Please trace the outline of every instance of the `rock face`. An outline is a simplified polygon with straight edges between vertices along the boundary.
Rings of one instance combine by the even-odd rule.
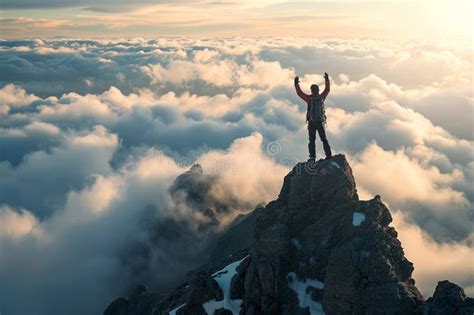
[[[203,172],[201,165],[195,164],[186,172],[176,178],[169,190],[170,195],[174,202],[183,204],[186,206],[196,210],[205,218],[206,224],[199,224],[198,229],[200,231],[205,231],[217,226],[219,222],[216,216],[216,211],[228,211],[230,206],[231,205],[224,205],[221,203],[209,193],[214,185],[216,185],[216,177]]]
[[[420,314],[425,310],[430,314],[472,314],[472,299],[466,297],[462,289],[448,282],[440,282],[433,297],[425,303],[412,278],[413,264],[406,259],[395,229],[389,226],[392,219],[389,211],[378,196],[368,201],[359,201],[351,168],[342,154],[331,159],[297,164],[285,178],[279,197],[267,205],[238,220],[220,236],[211,259],[184,284],[169,294],[157,297],[154,304],[148,304],[147,310],[130,312],[132,300],[117,299],[103,314],[278,314]],[[238,237],[245,239],[239,247]]]
[[[157,294],[150,291],[146,286],[142,285],[138,285],[132,293],[130,298],[119,298],[112,302],[107,308],[104,313],[105,314],[125,315],[130,314],[149,314],[150,309],[153,309],[155,302],[158,298]]]
[[[466,315],[470,315],[474,314],[474,299],[466,296],[463,289],[450,281],[439,281],[433,296],[434,297],[428,299],[424,308],[424,314],[433,315],[449,314]]]

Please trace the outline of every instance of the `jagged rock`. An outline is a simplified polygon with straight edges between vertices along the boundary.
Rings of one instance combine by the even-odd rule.
[[[129,307],[130,301],[126,298],[120,297],[112,302],[107,308],[104,312],[104,315],[125,315],[129,314]]]
[[[447,280],[438,282],[433,297],[427,300],[424,310],[424,314],[433,315],[449,314],[458,315],[470,315],[474,314],[474,299],[467,297],[463,289],[455,284]]]
[[[219,222],[216,216],[216,210],[220,209],[220,203],[212,197],[209,193],[217,180],[215,176],[204,173],[201,164],[195,164],[186,172],[177,177],[169,189],[170,194],[173,200],[177,203],[184,203],[189,207],[198,211],[207,219],[205,224],[200,224],[198,229],[203,231],[216,226],[220,223]]]
[[[216,240],[215,245],[210,255],[210,260],[217,263],[242,250],[246,250],[246,251],[254,245],[255,239],[254,233],[256,221],[259,216],[264,209],[262,208],[258,208],[246,215],[240,215],[232,222],[228,228],[224,230],[220,237]]]
[[[316,162],[298,163],[285,178],[278,198],[264,207],[238,219],[221,235],[211,256],[211,260],[192,275],[189,282],[155,304],[155,314],[165,314],[179,305],[184,304],[175,314],[204,314],[203,304],[209,301],[226,300],[224,290],[210,275],[228,265],[241,260],[236,267],[228,289],[228,307],[234,302],[238,309],[234,314],[269,314],[300,315],[323,311],[327,314],[421,314],[422,310],[430,314],[472,314],[473,300],[466,297],[461,288],[448,282],[440,282],[433,297],[425,303],[412,278],[413,264],[406,259],[395,229],[389,226],[392,220],[390,213],[379,195],[368,201],[359,200],[351,168],[342,154],[329,159]],[[214,314],[232,314],[229,308],[217,308]],[[109,308],[128,303],[126,299],[111,304]],[[200,172],[197,167],[194,172]]]
[[[202,305],[190,305],[186,304],[181,308],[176,311],[176,315],[207,315],[206,311],[205,310]]]
[[[237,273],[233,279],[232,278],[230,289],[230,298],[233,299],[243,299],[245,293],[244,289],[245,283],[245,278],[246,272],[250,262],[250,257],[246,257],[237,268]]]
[[[241,201],[229,196],[225,198],[225,202],[215,193],[215,189],[219,184],[217,175],[213,174],[206,174],[200,164],[195,164],[186,172],[178,176],[170,187],[169,190],[171,197],[176,204],[183,204],[192,209],[200,213],[203,218],[203,222],[198,224],[198,230],[202,232],[211,231],[219,225],[219,215],[229,213],[244,207],[248,210],[256,206],[251,204],[243,205]]]
[[[289,251],[290,245],[289,231],[288,227],[284,224],[275,224],[258,233],[254,247],[255,254],[258,255],[268,257],[285,255]]]
[[[104,312],[104,315],[110,315],[143,314],[152,314],[155,306],[159,298],[158,294],[150,291],[145,285],[138,285],[134,290],[128,299],[124,298],[119,298],[110,304]]]
[[[290,272],[295,272],[300,279],[313,279],[324,282],[324,289],[320,295],[324,311],[330,314],[370,312],[405,313],[415,311],[423,301],[411,278],[412,265],[404,258],[402,246],[396,239],[396,233],[388,225],[391,221],[391,217],[387,209],[378,198],[368,202],[358,201],[354,178],[347,162],[343,156],[314,163],[299,163],[286,177],[278,200],[266,207],[267,212],[257,220],[256,231],[256,241],[247,272],[253,284],[246,286],[246,302],[259,312],[270,314],[260,300],[265,297],[273,302],[280,299],[280,290],[274,284],[271,288],[268,283],[285,285],[284,277]],[[365,215],[365,221],[359,227],[352,224],[354,212],[359,212]],[[289,239],[293,239],[300,243],[289,258]],[[256,268],[264,268],[263,277],[254,276]],[[285,309],[299,309],[298,305],[285,305]],[[282,305],[271,305],[277,312],[281,311]],[[288,230],[288,236],[283,234],[278,230]]]
[[[203,303],[212,299],[219,300],[223,300],[223,295],[222,291],[215,280],[208,273],[204,272],[199,272],[192,277],[190,281],[190,289],[186,299],[186,305],[193,306],[202,305]]]

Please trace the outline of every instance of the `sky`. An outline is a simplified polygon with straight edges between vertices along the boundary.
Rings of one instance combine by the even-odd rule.
[[[2,38],[18,38],[36,36],[100,37],[133,36],[155,37],[164,36],[182,36],[205,37],[228,36],[313,36],[363,37],[406,40],[411,39],[425,39],[461,43],[472,46],[473,10],[473,2],[468,0],[365,0],[337,0],[293,1],[271,0],[214,1],[210,0],[137,0],[133,1],[89,0],[3,0],[0,4],[1,14]]]
[[[426,297],[431,296],[438,280],[450,279],[463,287],[470,296],[474,296],[474,117],[472,28],[468,27],[473,8],[468,2],[402,1],[259,2],[145,1],[129,2],[45,0],[1,1],[2,11],[0,49],[0,280],[0,314],[100,314],[113,299],[126,293],[139,282],[158,290],[166,290],[180,282],[187,271],[198,266],[210,235],[225,227],[235,216],[277,198],[284,176],[297,162],[307,160],[306,105],[295,95],[293,77],[300,76],[303,90],[308,92],[311,83],[323,84],[324,71],[330,75],[331,91],[325,103],[328,117],[327,135],[334,153],[344,153],[352,166],[360,198],[365,200],[379,194],[392,213],[407,258],[414,263],[416,285]],[[170,193],[174,179],[195,163],[203,165],[208,201],[219,206],[212,217],[204,214],[180,193]],[[322,157],[321,143],[317,139],[317,156]],[[305,25],[319,21],[316,31]]]

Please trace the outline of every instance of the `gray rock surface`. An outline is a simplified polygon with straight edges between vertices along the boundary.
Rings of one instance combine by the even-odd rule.
[[[222,301],[225,296],[212,274],[233,262],[242,260],[235,270],[228,293],[232,301],[241,301],[240,314],[311,314],[316,314],[317,310],[332,314],[472,314],[472,299],[466,297],[462,289],[447,281],[440,282],[433,297],[425,303],[412,278],[413,264],[406,259],[395,229],[389,226],[392,220],[390,213],[378,195],[370,201],[359,201],[351,168],[343,155],[338,155],[330,159],[297,164],[285,178],[278,198],[264,207],[236,220],[217,240],[210,260],[200,268],[181,286],[167,295],[155,296],[155,302],[141,313],[131,313],[137,309],[136,299],[118,299],[112,303],[104,314],[164,314],[184,304],[175,314],[206,314],[202,304],[211,300]],[[232,314],[229,309],[221,308],[213,314]],[[143,293],[143,298],[146,302],[147,295]]]
[[[433,315],[449,314],[462,315],[470,315],[474,314],[474,299],[467,297],[463,289],[455,284],[447,280],[439,281],[433,296],[434,297],[428,299],[424,307],[424,314]]]

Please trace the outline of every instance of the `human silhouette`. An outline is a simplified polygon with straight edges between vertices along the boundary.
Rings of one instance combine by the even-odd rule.
[[[304,94],[299,85],[299,76],[295,77],[294,81],[296,92],[300,98],[304,100],[307,104],[306,120],[308,124],[309,141],[308,145],[309,153],[309,159],[314,160],[316,156],[316,146],[315,142],[316,138],[316,130],[318,133],[320,138],[323,143],[323,147],[325,152],[326,158],[330,158],[332,155],[330,146],[327,139],[325,130],[326,124],[326,118],[324,106],[324,102],[330,91],[330,81],[327,73],[324,74],[325,84],[325,90],[319,95],[319,86],[315,84],[311,84],[311,95]]]

